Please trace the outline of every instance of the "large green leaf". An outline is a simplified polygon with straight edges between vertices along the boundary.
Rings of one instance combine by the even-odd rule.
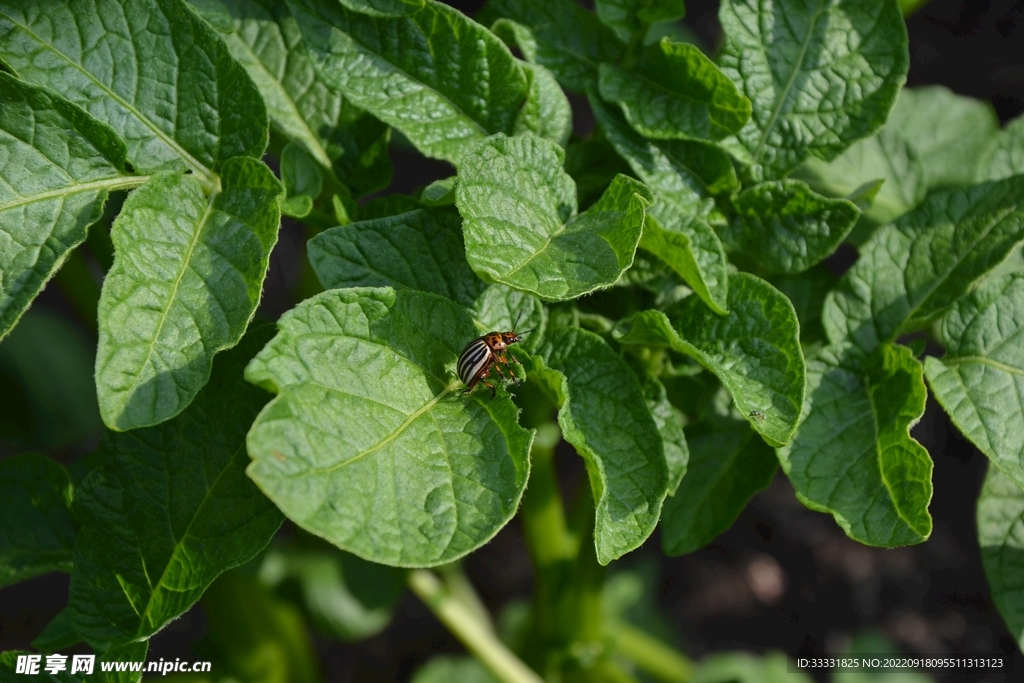
[[[753,106],[752,117],[738,136],[748,162],[762,165],[767,179],[781,178],[811,155],[827,161],[837,156],[858,139],[872,134],[886,122],[909,67],[906,27],[896,0],[723,0],[719,15],[726,39],[718,60],[724,72],[741,86]]]
[[[553,394],[559,407],[558,420],[565,440],[572,444],[585,462],[596,507],[594,538],[598,561],[603,565],[633,550],[645,541],[655,528],[670,484],[661,434],[644,398],[643,390],[635,373],[605,341],[593,333],[575,327],[560,327],[550,331],[528,366],[531,375],[539,378]]]
[[[776,272],[792,273],[804,271],[832,254],[853,227],[860,215],[858,208],[850,201],[843,199],[830,199],[817,194],[804,182],[796,180],[783,180],[759,183],[739,193],[731,202],[732,211],[728,225],[719,231],[727,244],[752,256],[760,266]]]
[[[107,432],[100,447],[103,464],[88,476],[74,497],[74,510],[82,525],[76,546],[69,593],[72,624],[85,641],[99,650],[149,637],[187,610],[221,572],[250,560],[265,547],[283,520],[281,514],[246,477],[245,434],[269,395],[243,381],[242,372],[247,360],[270,338],[273,329],[266,327],[252,331],[238,346],[217,359],[211,380],[187,410],[170,422],[124,434]]]
[[[1020,647],[1024,648],[1024,493],[999,467],[990,466],[978,500],[977,511],[978,538],[985,572],[991,591],[993,601]]]
[[[612,334],[621,343],[657,347],[668,347],[691,356],[715,374],[730,391],[738,408],[756,431],[774,444],[787,443],[794,432],[803,404],[805,376],[805,364],[799,341],[799,327],[795,311],[787,298],[764,281],[750,274],[738,273],[730,278],[728,315],[717,315],[695,296],[687,298],[664,313],[652,310],[642,312],[619,322]]]
[[[997,180],[1024,173],[1024,116],[1019,116],[1008,124],[999,134],[987,157],[983,160],[979,170],[980,179]]]
[[[999,265],[1015,247],[1024,242],[1024,176],[963,188],[932,192],[918,209],[876,232],[862,249],[859,261],[849,270],[826,300],[822,321],[830,340],[835,343],[848,338],[868,354],[883,343],[894,341],[899,335],[922,328],[965,293],[989,271]]]
[[[601,23],[596,16],[572,0],[490,0],[476,18],[486,25],[494,24],[494,31],[507,42],[517,45],[528,60],[542,65],[549,69],[564,87],[581,93],[597,83],[597,66],[603,62],[617,62],[625,53],[625,45],[610,28]]]
[[[571,178],[562,169],[564,151],[552,142],[529,135],[510,137],[498,134],[482,142],[464,157],[456,190],[456,204],[463,217],[467,260],[475,271],[486,279],[551,300],[571,299],[613,284],[630,267],[643,229],[645,208],[652,195],[644,185],[626,176],[617,176],[601,198],[583,214],[577,215],[576,188]]]
[[[233,56],[243,65],[258,88],[267,106],[272,128],[288,140],[300,145],[322,168],[331,169],[357,196],[386,186],[391,176],[391,165],[386,155],[387,127],[343,100],[340,91],[325,81],[315,68],[296,21],[284,0],[207,0],[218,3],[230,21],[223,38]]]
[[[1001,279],[957,301],[943,319],[941,329],[947,352],[943,358],[928,357],[925,362],[926,375],[936,397],[962,432],[1019,486],[1024,487],[1024,275],[1019,274]]]
[[[235,156],[261,157],[268,142],[267,110],[258,90],[210,26],[200,19],[182,0],[9,0],[0,7],[0,57],[21,79],[53,89],[113,128],[127,143],[127,157],[137,172],[187,168],[206,178],[226,160]]]
[[[778,467],[778,462],[772,449],[740,420],[730,419],[717,422],[706,421],[685,429],[690,451],[688,470],[678,490],[666,501],[661,518],[662,548],[667,555],[680,555],[695,551],[709,543],[733,524],[753,495],[769,485]]]
[[[324,288],[375,287],[388,286],[397,289],[405,288],[434,293],[471,307],[486,286],[471,270],[465,258],[460,217],[449,211],[418,210],[394,216],[364,221],[329,229],[308,242],[309,261]]]
[[[50,571],[70,571],[77,532],[70,513],[72,486],[69,475],[63,466],[41,455],[27,454],[0,459],[0,588]]]
[[[639,132],[647,138],[696,138],[719,139],[738,132],[750,118],[751,103],[722,71],[694,45],[675,42],[664,38],[643,51],[636,62],[628,70],[611,64],[601,64],[599,87],[602,98],[620,105],[627,121]]]
[[[140,182],[125,173],[125,145],[113,131],[67,101],[45,90],[28,85],[0,71],[0,338],[7,334],[74,247],[85,240],[89,225],[100,218],[108,191],[136,185]]]
[[[931,474],[932,462],[927,451],[908,432],[924,413],[926,394],[921,365],[907,347],[885,343],[866,362],[849,346],[826,346],[808,365],[807,395],[803,419],[790,445],[778,450],[778,456],[800,500],[813,509],[830,513],[850,537],[865,544],[890,547],[922,542],[931,534],[932,522],[927,508],[932,496]]]
[[[308,0],[288,0],[311,55],[326,82],[339,89],[349,100],[401,131],[424,154],[457,164],[465,152],[482,138],[493,133],[512,133],[516,118],[528,94],[529,83],[525,72],[501,40],[456,10],[433,0],[426,0],[420,9],[403,16],[376,16],[353,11],[337,3]]]
[[[720,239],[704,218],[714,205],[710,195],[737,189],[739,184],[730,159],[724,151],[708,143],[693,141],[654,141],[645,139],[629,127],[620,114],[595,98],[591,98],[591,106],[599,123],[612,144],[641,180],[655,191],[656,198],[648,212],[640,247],[662,258],[717,313],[727,312],[728,281],[726,257]]]
[[[972,98],[956,95],[942,86],[901,90],[890,120],[878,134],[856,143],[829,164],[811,157],[797,172],[797,176],[807,180],[815,189],[831,196],[847,197],[860,186],[876,179],[886,180],[871,207],[864,212],[867,218],[876,225],[890,222],[920,204],[929,189],[972,183],[985,152],[991,148],[998,124],[990,105]]]
[[[171,173],[159,174],[129,196],[111,232],[117,255],[105,280],[99,305],[99,342],[96,366],[96,377],[101,413],[109,428],[123,430],[156,424],[181,412],[208,380],[214,354],[239,341],[259,302],[270,253],[278,236],[280,184],[264,163],[243,157],[229,160],[221,169],[220,190],[207,198],[195,177]]]
[[[373,561],[398,566],[432,565],[449,562],[484,544],[514,515],[526,483],[532,434],[518,426],[516,409],[505,393],[494,399],[484,390],[467,396],[453,369],[463,346],[479,334],[466,310],[434,294],[385,288],[330,290],[300,304],[280,319],[278,336],[248,365],[246,378],[279,394],[258,417],[249,434],[250,475],[295,523],[346,550]]]

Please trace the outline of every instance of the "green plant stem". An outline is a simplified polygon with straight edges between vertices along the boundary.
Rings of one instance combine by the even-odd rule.
[[[543,571],[550,567],[573,557],[575,549],[567,530],[565,515],[554,462],[554,447],[536,443],[531,450],[531,472],[529,486],[524,496],[521,512],[524,531],[532,559],[538,572]]]
[[[639,668],[658,679],[667,683],[688,683],[692,680],[693,664],[688,658],[659,640],[627,623],[622,623],[619,627],[616,641],[618,652],[634,663]]]
[[[449,592],[467,608],[471,610],[479,623],[493,632],[494,627],[489,613],[460,564],[454,563],[438,568],[438,572]]]
[[[409,586],[471,653],[479,659],[497,678],[505,683],[543,683],[542,679],[511,652],[490,629],[481,624],[474,612],[451,593],[432,571],[420,569],[410,571],[408,578]]]

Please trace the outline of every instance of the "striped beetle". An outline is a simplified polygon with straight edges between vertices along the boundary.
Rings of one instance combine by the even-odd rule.
[[[515,321],[512,331],[504,332],[493,331],[471,341],[461,353],[457,365],[457,372],[460,379],[467,387],[462,391],[469,394],[477,384],[482,383],[491,389],[492,399],[496,394],[496,387],[487,379],[492,368],[504,379],[505,376],[499,364],[504,364],[509,376],[518,387],[519,382],[510,365],[506,352],[508,346],[522,341],[522,336],[534,331],[530,329],[517,334],[514,329],[519,322],[520,314]]]

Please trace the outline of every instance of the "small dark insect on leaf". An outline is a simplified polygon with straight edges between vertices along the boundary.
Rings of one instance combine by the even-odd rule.
[[[471,341],[461,353],[457,365],[458,376],[466,386],[462,393],[470,393],[477,384],[481,383],[490,388],[493,399],[496,394],[496,387],[487,380],[493,368],[504,381],[506,377],[500,366],[504,365],[509,377],[517,387],[520,383],[519,378],[514,373],[507,355],[507,347],[521,341],[523,336],[534,330],[527,330],[520,333],[515,333],[515,328],[521,316],[521,312],[515,322],[511,331],[503,332],[493,331]]]
[[[765,420],[767,418],[763,412],[756,410],[752,410],[749,414],[750,417],[760,422]]]

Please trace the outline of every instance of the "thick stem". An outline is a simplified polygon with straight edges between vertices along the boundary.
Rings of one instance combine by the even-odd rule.
[[[475,656],[503,683],[543,683],[542,679],[511,652],[488,627],[480,623],[473,610],[457,599],[431,571],[419,569],[410,571],[408,578],[409,586],[471,653]]]
[[[667,683],[688,683],[692,680],[693,664],[687,657],[650,635],[626,623],[622,623],[619,627],[617,637],[617,648],[619,653],[631,661],[639,668],[656,678]]]
[[[472,612],[480,624],[493,632],[494,628],[490,614],[463,570],[460,564],[454,563],[437,568],[437,570],[450,594]]]

